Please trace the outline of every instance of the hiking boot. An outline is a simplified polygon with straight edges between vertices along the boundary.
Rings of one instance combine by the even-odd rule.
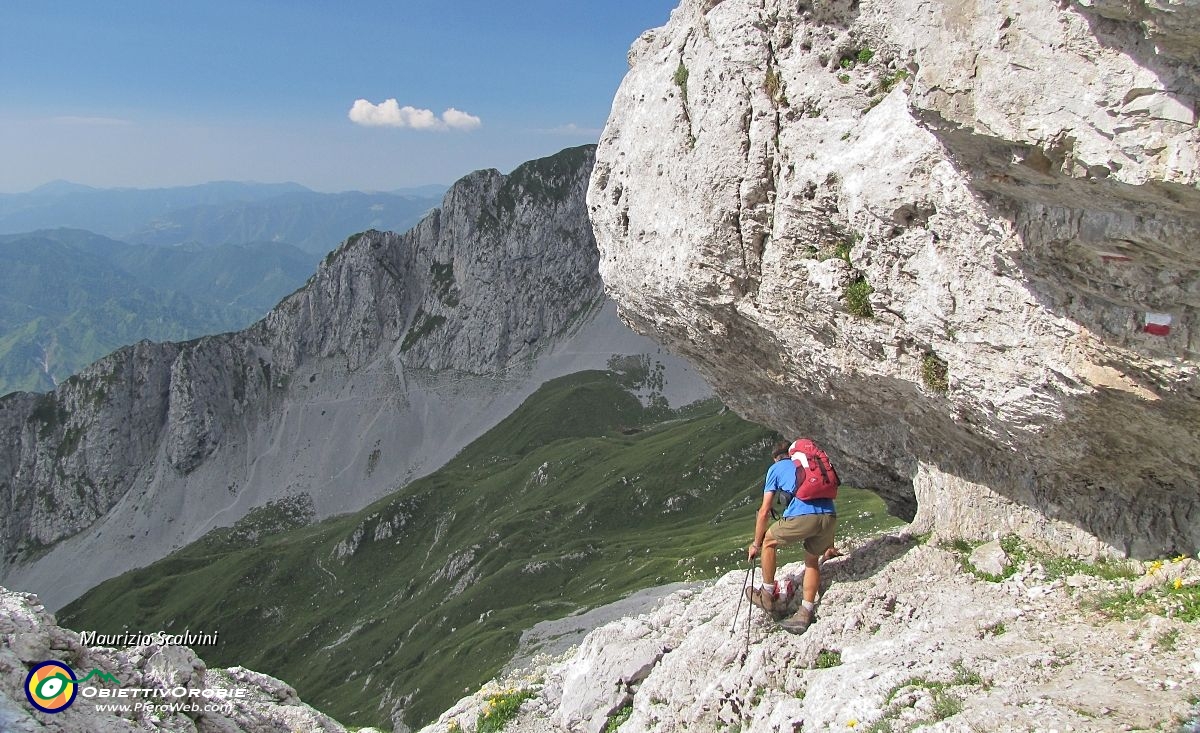
[[[746,595],[749,601],[754,605],[768,612],[774,612],[776,600],[774,594],[768,592],[761,587],[746,588]]]
[[[801,605],[794,615],[780,622],[780,627],[787,632],[795,634],[801,634],[805,632],[811,623],[813,618],[813,613]]]

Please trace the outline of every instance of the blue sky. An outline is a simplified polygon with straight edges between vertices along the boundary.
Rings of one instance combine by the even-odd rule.
[[[319,190],[386,189],[429,183],[447,183],[474,169],[492,167],[507,171],[524,160],[597,139],[626,66],[626,50],[642,30],[663,25],[677,0],[512,0],[285,1],[281,0],[124,0],[112,2],[46,0],[0,6],[0,192],[24,191],[58,178],[98,186],[156,187],[219,180],[295,181]],[[361,98],[356,120],[350,120],[351,107]],[[426,129],[393,126],[416,121]]]

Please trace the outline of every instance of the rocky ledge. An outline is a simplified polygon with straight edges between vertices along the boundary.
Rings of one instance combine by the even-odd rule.
[[[303,703],[292,687],[277,679],[242,668],[211,669],[188,647],[153,643],[119,649],[84,645],[78,632],[60,628],[34,595],[0,589],[0,729],[6,733],[30,733],[47,730],[65,733],[114,733],[126,731],[160,731],[212,733],[252,732],[257,733],[345,733],[345,727]],[[77,694],[74,702],[61,711],[51,714],[35,710],[26,697],[25,680],[31,670],[49,659],[68,664],[80,680],[97,669],[95,680],[84,683],[98,692]],[[126,713],[102,709],[121,702],[130,705]],[[177,712],[165,707],[149,710],[145,704],[180,706]],[[203,694],[219,691],[234,693],[224,699]],[[190,696],[178,697],[167,693],[184,689]],[[190,697],[192,689],[200,691],[200,696]]]
[[[935,544],[909,534],[874,538],[825,564],[816,621],[803,636],[782,632],[762,611],[754,610],[746,626],[746,604],[738,599],[747,572],[737,569],[709,585],[675,592],[650,613],[624,618],[596,629],[573,651],[467,696],[422,732],[475,731],[485,717],[512,716],[504,731],[528,733],[634,731],[900,731],[923,725],[941,731],[1117,731],[1139,729],[1200,731],[1200,561],[1183,557],[1149,564],[1118,562],[1094,565],[1038,554],[1011,537],[975,547]],[[802,574],[802,565],[790,565],[782,572]]]

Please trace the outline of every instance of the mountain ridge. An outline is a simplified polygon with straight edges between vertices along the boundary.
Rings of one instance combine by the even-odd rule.
[[[435,468],[505,415],[546,378],[605,365],[612,355],[651,353],[674,374],[667,388],[680,394],[707,395],[707,387],[680,362],[625,327],[603,297],[583,197],[594,148],[585,146],[521,166],[507,177],[494,170],[473,173],[451,187],[442,206],[405,234],[369,232],[351,237],[329,255],[307,283],[242,333],[213,335],[178,344],[141,342],[97,361],[48,395],[15,394],[0,400],[0,488],[4,583],[35,590],[55,608],[98,581],[182,547],[218,524],[229,525],[252,508],[289,494],[310,494],[318,517],[357,509],[394,486]]]

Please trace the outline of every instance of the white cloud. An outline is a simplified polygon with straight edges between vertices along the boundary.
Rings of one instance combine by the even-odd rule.
[[[482,123],[479,117],[461,111],[451,107],[444,111],[442,115],[442,119],[446,125],[454,129],[469,130],[480,127]]]
[[[348,116],[351,121],[359,125],[406,128],[421,130],[445,130],[449,129],[470,130],[480,127],[482,123],[480,118],[452,107],[445,110],[440,118],[431,110],[399,105],[396,99],[392,98],[378,104],[373,104],[365,99],[356,99],[349,111]]]

